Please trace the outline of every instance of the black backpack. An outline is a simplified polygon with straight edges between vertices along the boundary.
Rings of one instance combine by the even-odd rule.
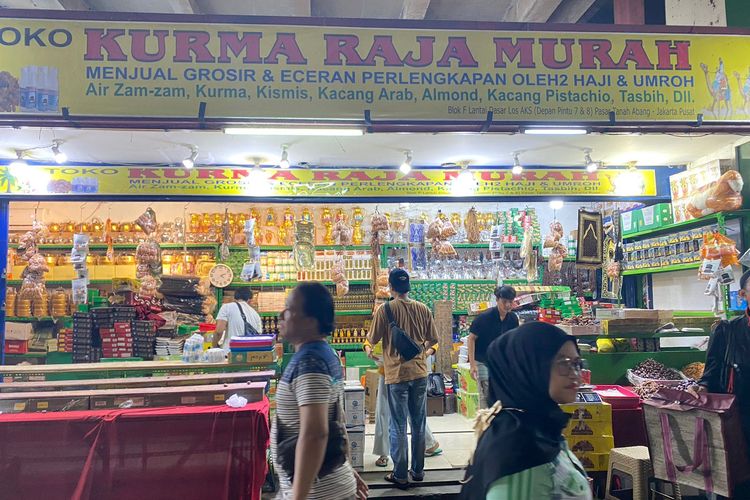
[[[389,321],[391,336],[391,341],[397,352],[405,361],[409,361],[415,358],[422,350],[420,346],[402,329],[396,323],[388,301],[384,305],[388,321]]]

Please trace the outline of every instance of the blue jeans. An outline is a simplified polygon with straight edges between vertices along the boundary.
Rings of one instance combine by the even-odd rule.
[[[426,397],[427,377],[407,382],[395,384],[387,384],[388,398],[391,416],[390,429],[390,447],[391,455],[394,465],[393,474],[395,479],[402,482],[408,480],[408,451],[407,416],[411,425],[411,474],[418,479],[424,476],[425,431],[426,421]]]

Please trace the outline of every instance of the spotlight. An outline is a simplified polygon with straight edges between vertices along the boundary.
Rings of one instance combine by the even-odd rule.
[[[599,167],[599,163],[592,160],[590,153],[593,150],[587,149],[585,151],[584,162],[587,172],[592,173],[597,171]]]
[[[22,150],[15,150],[17,158],[9,164],[9,170],[10,174],[14,177],[18,177],[22,175],[27,171],[28,165],[26,161],[22,158],[24,151]]]
[[[195,161],[198,155],[198,149],[194,146],[190,146],[191,152],[189,156],[182,160],[182,164],[184,168],[188,169],[192,169],[195,165]]]
[[[549,203],[550,208],[554,210],[559,210],[563,208],[564,204],[563,200],[551,200]]]
[[[403,154],[405,154],[405,158],[399,168],[400,172],[405,175],[409,174],[412,168],[412,151],[407,151]]]
[[[636,162],[629,162],[628,169],[624,171],[614,179],[615,194],[619,196],[642,196],[645,190],[645,181],[641,172],[636,167]]]
[[[61,152],[60,146],[63,141],[59,140],[54,140],[51,149],[54,155],[54,159],[57,164],[63,164],[67,162],[68,158],[66,154],[62,150]]]
[[[286,145],[282,145],[281,148],[282,148],[281,159],[278,165],[281,169],[286,169],[290,168],[290,163],[288,157],[288,146]]]
[[[512,168],[512,174],[515,175],[520,175],[523,171],[523,167],[520,162],[518,153],[514,153],[513,155],[514,159],[514,164]]]

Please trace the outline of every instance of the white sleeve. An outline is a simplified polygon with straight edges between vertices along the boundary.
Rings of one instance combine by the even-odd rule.
[[[228,322],[229,318],[228,307],[231,304],[223,304],[220,309],[216,317],[217,320],[223,320]]]
[[[258,333],[263,334],[263,327],[261,318],[257,312],[251,307],[250,308],[251,312],[251,316],[252,317],[248,318],[250,323],[255,329]]]

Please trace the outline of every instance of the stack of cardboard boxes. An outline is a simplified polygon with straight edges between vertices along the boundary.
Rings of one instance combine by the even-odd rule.
[[[612,406],[608,403],[571,403],[573,404],[560,405],[563,411],[573,415],[563,433],[570,449],[579,459],[587,471],[608,471],[609,454],[614,445],[612,421]]]
[[[345,416],[345,422],[350,443],[350,450],[351,464],[355,470],[363,470],[364,466],[365,421],[365,390],[358,381],[346,381],[345,386],[344,408]]]
[[[459,388],[457,392],[457,398],[458,412],[462,415],[470,419],[474,418],[479,407],[479,390],[477,382],[472,376],[470,372],[470,365],[467,363],[459,363],[457,368]]]

